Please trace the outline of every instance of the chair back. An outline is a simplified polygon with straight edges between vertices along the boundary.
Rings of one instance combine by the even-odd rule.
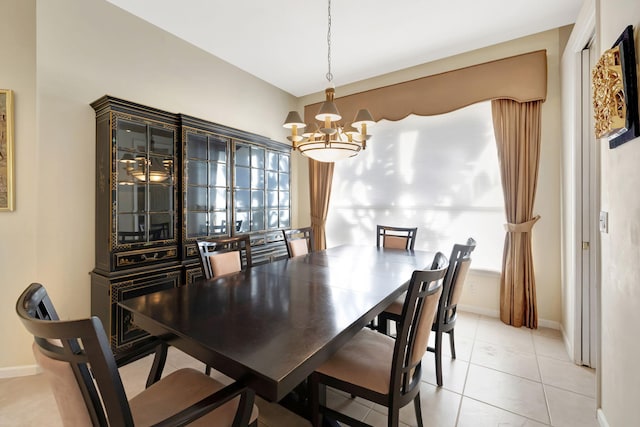
[[[314,238],[313,231],[311,227],[287,230],[283,230],[283,234],[289,258],[307,254],[314,251]]]
[[[92,425],[97,426],[120,425],[133,425],[133,420],[122,382],[107,338],[100,320],[96,316],[88,319],[65,321],[58,320],[45,288],[41,284],[33,283],[23,292],[16,304],[16,311],[24,326],[34,337],[34,355],[44,371],[52,387],[64,425]]]
[[[212,274],[211,267],[209,260],[209,256],[214,253],[216,245],[216,241],[206,240],[197,241],[200,259],[200,263],[204,277],[208,279],[212,278]]]
[[[410,282],[398,327],[391,372],[391,390],[395,393],[399,392],[398,399],[405,400],[414,396],[418,393],[420,387],[421,373],[421,361],[427,349],[427,345],[432,324],[438,307],[438,303],[443,289],[443,281],[447,267],[447,258],[438,251],[429,270],[417,270],[413,272]]]
[[[455,323],[456,318],[457,306],[462,293],[463,287],[471,262],[470,255],[476,247],[476,242],[473,238],[469,238],[466,244],[454,244],[449,261],[449,265],[445,277],[442,296],[439,305],[435,323],[441,327]]]
[[[417,233],[417,227],[410,228],[402,227],[397,227],[377,225],[377,234],[376,243],[378,247],[398,249],[413,250],[415,245],[415,241]]]
[[[226,237],[198,242],[202,269],[205,278],[208,279],[222,275],[237,272],[252,265],[250,238],[249,235],[239,235],[232,237]]]

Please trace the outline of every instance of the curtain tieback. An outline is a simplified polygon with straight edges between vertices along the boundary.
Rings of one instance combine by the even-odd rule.
[[[315,216],[311,216],[311,220],[312,224],[321,225],[319,226],[324,226],[326,222],[326,220],[325,220],[320,217]]]
[[[540,219],[540,215],[536,215],[535,217],[528,221],[520,223],[509,223],[505,224],[505,231],[513,233],[526,233],[532,230],[534,224]]]

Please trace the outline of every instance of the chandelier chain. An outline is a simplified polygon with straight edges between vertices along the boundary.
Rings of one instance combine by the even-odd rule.
[[[328,60],[328,71],[326,75],[327,80],[330,82],[333,80],[333,75],[331,71],[331,23],[332,25],[331,18],[331,0],[328,0],[328,29],[327,36],[328,52],[327,56]]]

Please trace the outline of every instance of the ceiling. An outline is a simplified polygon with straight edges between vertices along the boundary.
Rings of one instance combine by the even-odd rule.
[[[331,62],[335,85],[339,86],[490,45],[574,23],[584,0],[459,0],[455,1],[415,0],[334,0],[332,6]],[[298,97],[323,90],[327,85],[327,2],[322,0],[106,0],[111,3],[171,33],[261,79]]]

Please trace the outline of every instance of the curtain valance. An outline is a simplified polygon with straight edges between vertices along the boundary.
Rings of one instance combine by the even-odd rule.
[[[411,114],[426,116],[446,113],[478,102],[496,99],[508,99],[520,102],[546,100],[547,84],[547,64],[546,49],[532,52],[459,69],[349,95],[336,99],[336,104],[344,119],[342,123],[350,123],[358,108],[368,108],[376,121],[382,119],[397,121]],[[305,121],[309,124],[313,123],[321,102],[305,106]]]

